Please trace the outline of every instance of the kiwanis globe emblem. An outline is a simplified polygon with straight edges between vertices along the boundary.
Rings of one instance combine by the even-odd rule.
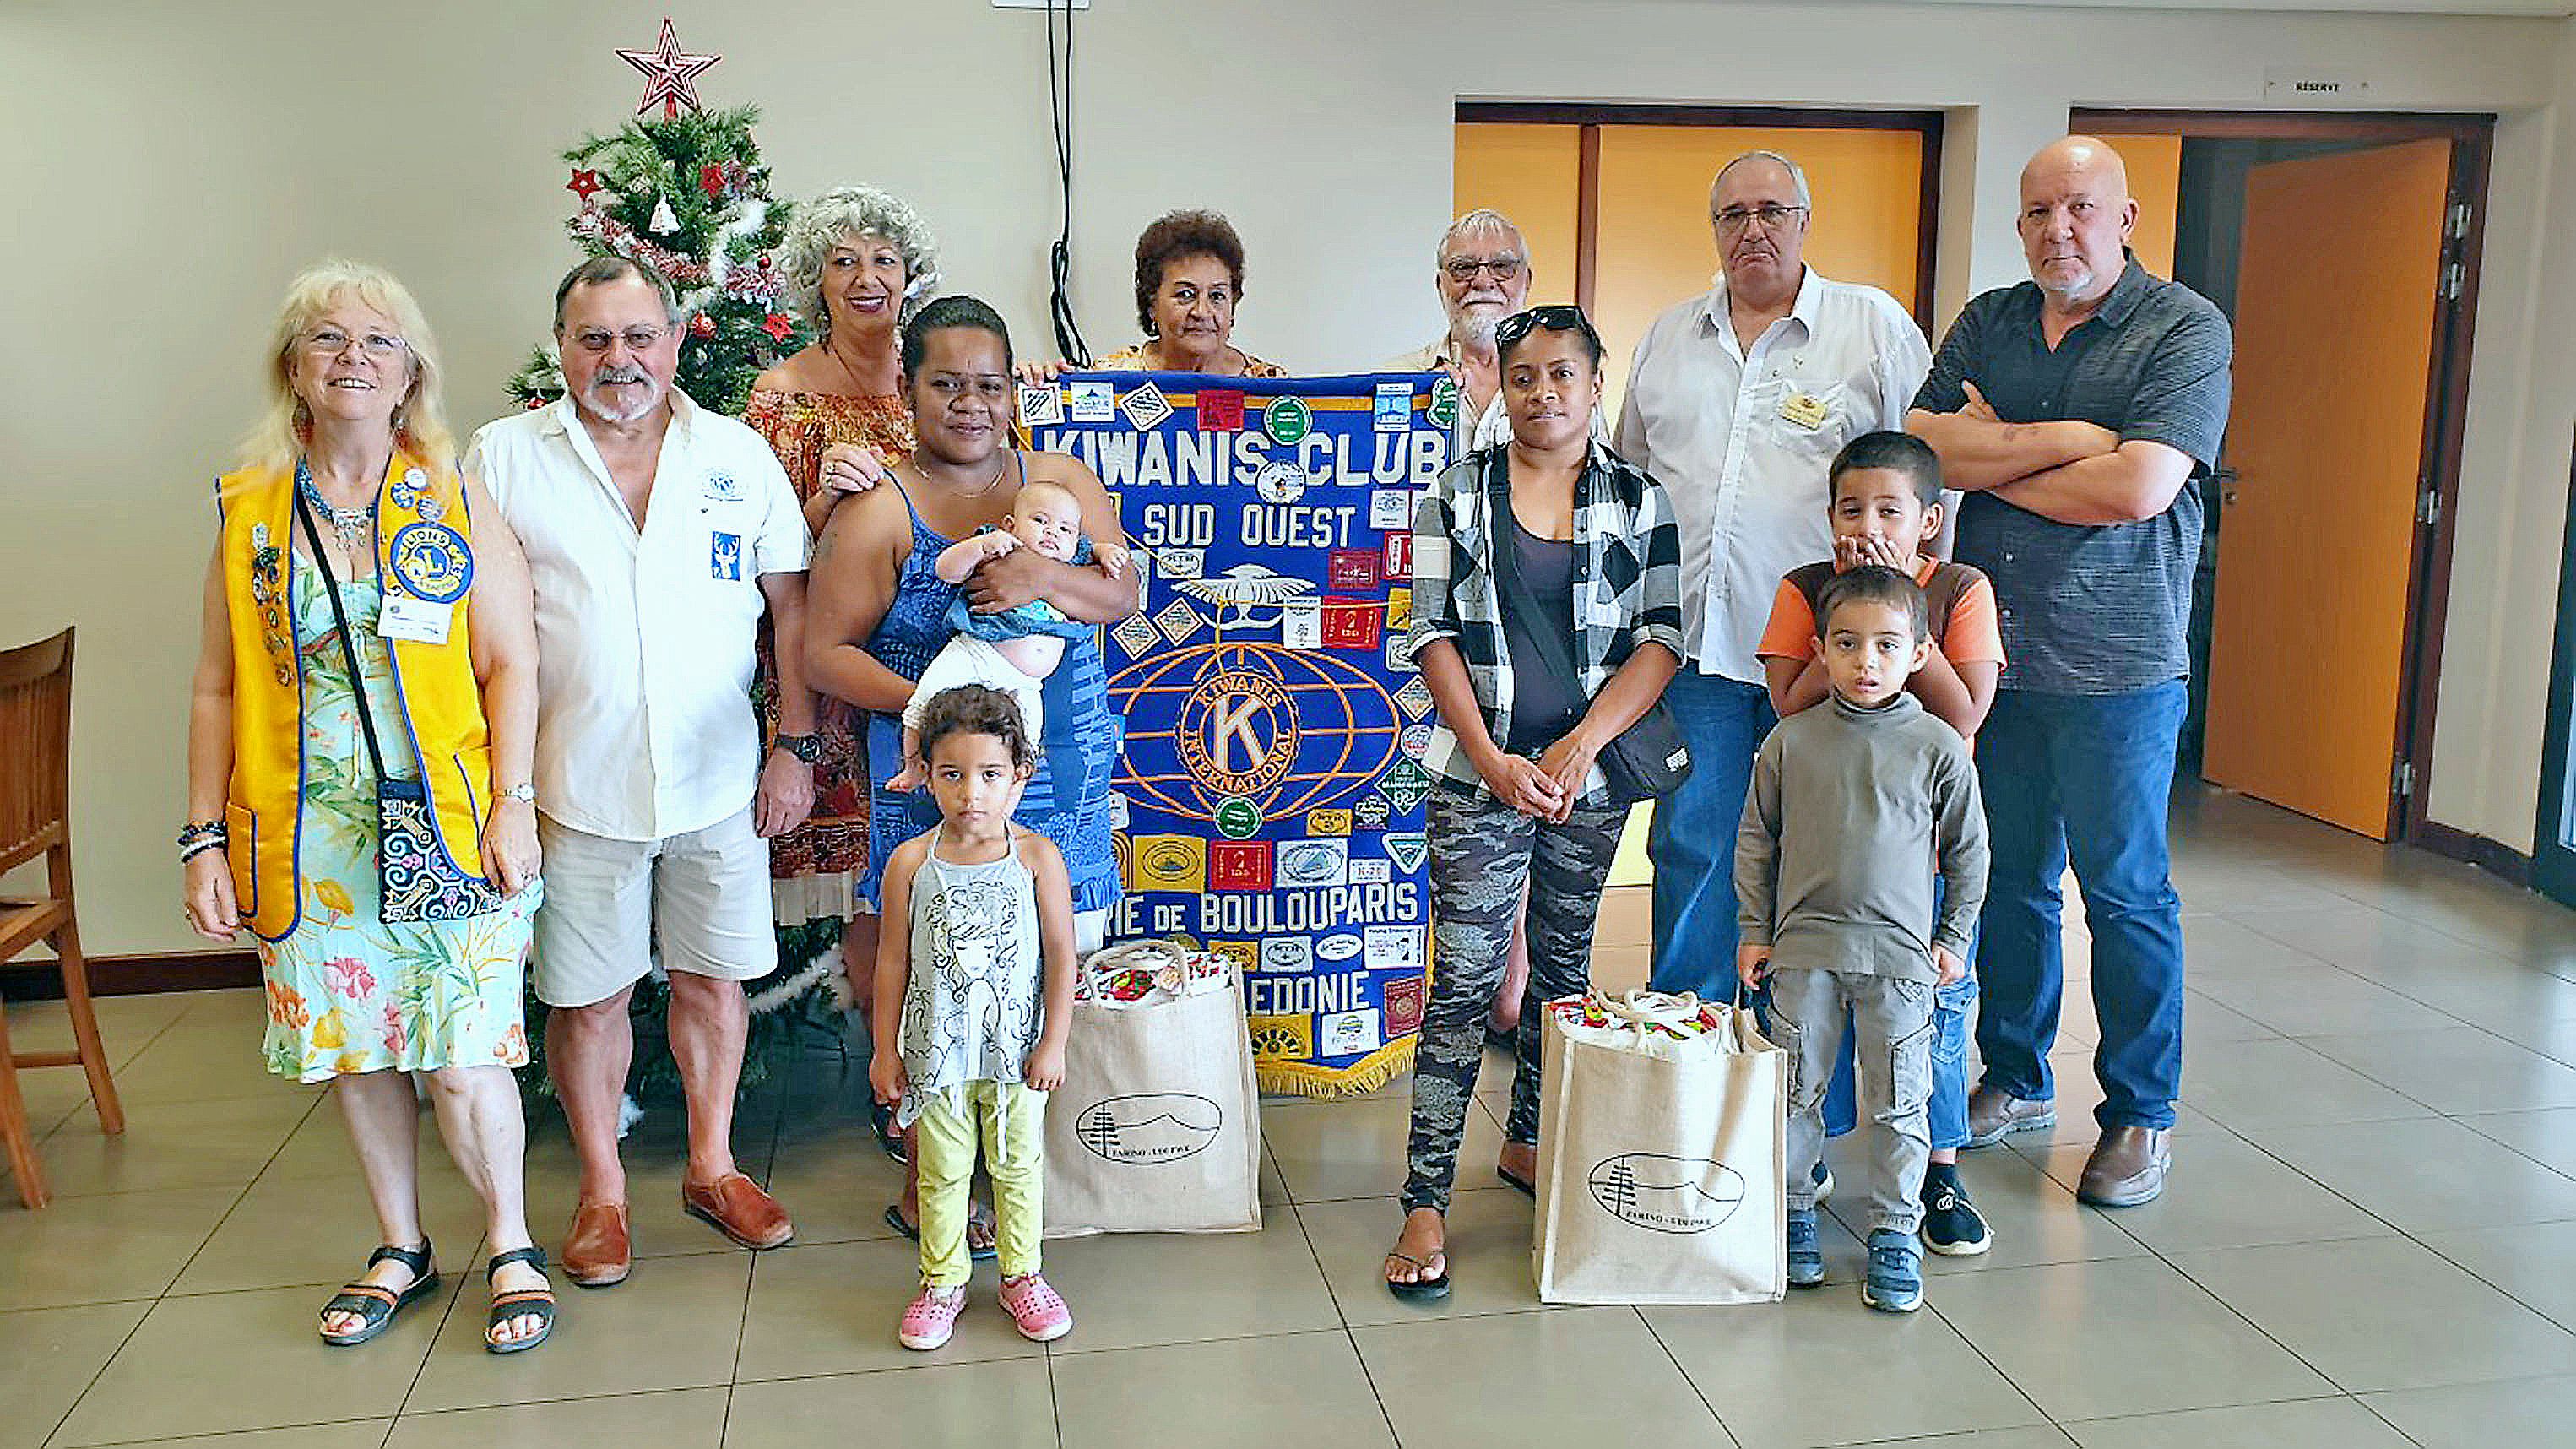
[[[1399,753],[1395,704],[1385,688],[1357,667],[1333,656],[1262,643],[1217,641],[1174,651],[1133,664],[1108,683],[1111,704],[1127,721],[1119,785],[1133,797],[1181,818],[1240,826],[1245,801],[1266,821],[1294,815],[1352,796],[1383,772]]]

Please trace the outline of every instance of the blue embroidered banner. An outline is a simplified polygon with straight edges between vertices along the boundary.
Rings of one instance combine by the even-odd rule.
[[[1124,717],[1125,745],[1115,782],[1125,815],[1116,843],[1127,892],[1111,924],[1111,938],[1186,938],[1242,962],[1263,1089],[1328,1096],[1370,1091],[1408,1067],[1426,999],[1428,908],[1422,754],[1433,704],[1408,655],[1413,500],[1449,461],[1456,389],[1436,373],[1273,379],[1119,373],[1067,375],[1059,384],[1021,389],[1020,418],[1037,446],[1081,456],[1116,497],[1143,574],[1143,610],[1106,631],[1110,705]]]

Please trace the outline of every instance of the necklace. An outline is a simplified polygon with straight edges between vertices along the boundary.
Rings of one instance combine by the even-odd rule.
[[[963,498],[980,498],[990,493],[999,486],[1009,467],[1012,452],[1006,449],[1003,459],[992,478],[981,485],[971,489],[950,489],[957,496]],[[907,457],[904,461],[924,483],[936,488],[940,485],[915,458]]]
[[[353,562],[364,555],[374,527],[377,500],[372,496],[363,504],[348,508],[342,508],[332,504],[321,494],[307,462],[298,461],[297,484],[308,503],[327,517],[339,545]]]
[[[870,393],[849,362],[834,348],[831,334],[827,332],[820,344],[822,350],[833,359],[853,388],[850,395],[861,397],[876,396]]]

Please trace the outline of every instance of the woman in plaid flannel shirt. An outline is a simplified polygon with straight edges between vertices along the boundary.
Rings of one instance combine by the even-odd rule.
[[[1448,1292],[1444,1225],[1463,1125],[1481,1061],[1484,1011],[1494,992],[1526,881],[1531,973],[1520,1023],[1512,1101],[1498,1173],[1507,1184],[1531,1191],[1537,1130],[1540,1014],[1534,1005],[1585,988],[1595,916],[1628,807],[1614,802],[1595,757],[1659,699],[1682,655],[1678,530],[1662,485],[1589,436],[1600,389],[1601,341],[1579,308],[1558,306],[1524,311],[1498,325],[1497,344],[1512,441],[1461,458],[1423,495],[1415,514],[1412,645],[1439,714],[1423,762],[1438,782],[1429,799],[1430,886],[1434,924],[1432,993],[1417,1047],[1403,1228],[1383,1267],[1397,1297],[1439,1298]],[[1496,565],[1515,570],[1538,607],[1506,608]],[[1577,663],[1571,679],[1544,664],[1551,651]]]

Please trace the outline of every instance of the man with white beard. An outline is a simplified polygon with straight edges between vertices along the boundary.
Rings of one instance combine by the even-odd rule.
[[[1448,321],[1448,332],[1424,346],[1382,364],[1381,371],[1446,373],[1460,390],[1453,432],[1453,456],[1510,441],[1510,431],[1502,404],[1494,329],[1503,319],[1525,308],[1534,275],[1522,234],[1509,218],[1489,208],[1465,212],[1443,232],[1436,249],[1434,283]],[[1607,442],[1607,423],[1596,409],[1593,436]]]
[[[632,1263],[626,1181],[618,1150],[618,1117],[634,1044],[627,1003],[657,953],[670,981],[669,1035],[687,1103],[688,1153],[680,1206],[748,1249],[779,1247],[794,1233],[785,1211],[737,1168],[729,1140],[749,1017],[741,984],[775,968],[766,837],[797,825],[810,809],[813,697],[801,675],[807,532],[793,491],[768,444],[738,421],[702,410],[674,385],[685,318],[667,280],[633,261],[608,255],[578,265],[557,288],[555,324],[566,390],[560,403],[490,423],[474,436],[463,470],[483,482],[523,542],[534,586],[539,653],[535,792],[547,898],[536,923],[531,985],[548,1007],[546,1051],[581,1166],[580,1190],[561,1265],[585,1288],[622,1282]],[[766,610],[777,640],[781,732],[765,756],[750,699],[756,628]]]

